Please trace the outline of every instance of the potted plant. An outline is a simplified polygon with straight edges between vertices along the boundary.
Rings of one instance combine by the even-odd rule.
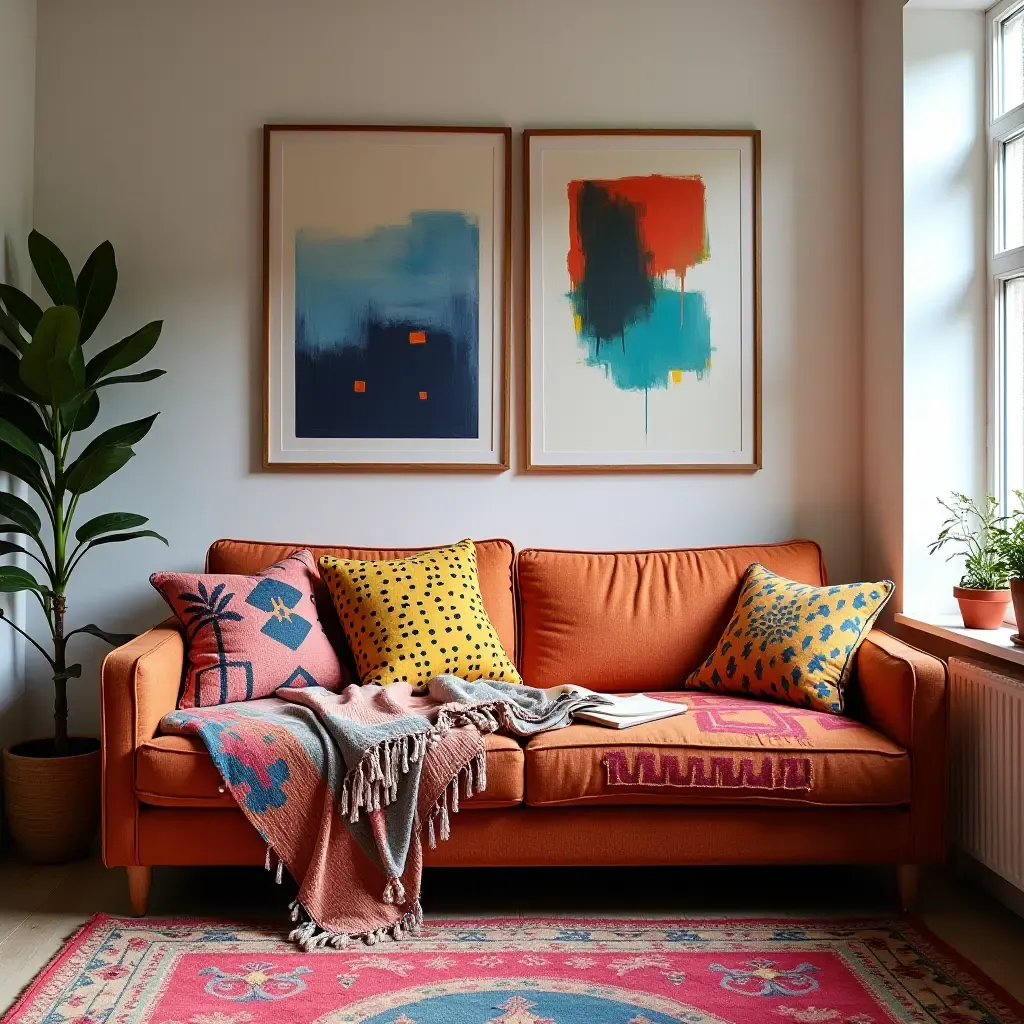
[[[115,646],[132,639],[132,635],[111,633],[92,623],[68,630],[66,592],[72,574],[95,547],[145,537],[167,540],[145,526],[147,517],[129,512],[104,512],[73,528],[81,496],[97,487],[134,457],[133,446],[147,435],[157,415],[111,427],[82,442],[99,414],[102,390],[115,385],[154,380],[166,371],[155,369],[126,374],[119,373],[147,356],[158,340],[163,323],[155,321],[87,358],[85,349],[110,305],[118,282],[115,255],[110,241],[97,246],[76,278],[67,259],[54,243],[34,230],[27,243],[36,276],[54,304],[44,311],[31,297],[8,284],[0,284],[0,471],[23,482],[36,499],[33,505],[7,488],[0,490],[0,555],[19,555],[35,564],[31,571],[20,565],[0,566],[0,593],[26,592],[41,608],[49,633],[41,643],[0,611],[6,622],[40,653],[51,668],[55,693],[53,736],[10,745],[2,752],[7,818],[14,840],[26,855],[38,861],[59,861],[87,855],[99,823],[99,740],[68,735],[67,683],[81,676],[82,664],[69,661],[69,643],[76,635],[89,634]]]
[[[1014,494],[1017,501],[1016,509],[1002,519],[995,532],[996,543],[1008,580],[1013,603],[1014,615],[1019,630],[1024,622],[1024,492],[1015,489]]]
[[[988,494],[982,506],[962,493],[953,492],[949,500],[937,499],[948,515],[936,540],[929,545],[929,553],[933,554],[949,544],[957,545],[946,560],[960,556],[964,558],[964,575],[953,591],[958,602],[965,628],[996,629],[1002,623],[1010,597],[1005,566],[999,546],[1001,520],[998,500]]]

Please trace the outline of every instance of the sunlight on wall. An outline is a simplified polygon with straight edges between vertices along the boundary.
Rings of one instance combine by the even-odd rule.
[[[935,498],[956,489],[980,498],[985,491],[986,271],[985,267],[986,171],[984,120],[984,16],[981,12],[906,10],[904,17],[904,566],[904,610],[918,617],[956,612],[950,588],[959,580],[961,565],[927,554],[927,543],[935,538],[944,515]]]

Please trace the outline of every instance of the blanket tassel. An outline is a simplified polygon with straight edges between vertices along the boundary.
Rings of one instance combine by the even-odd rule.
[[[374,945],[389,938],[397,940],[407,935],[418,934],[423,921],[422,908],[418,900],[409,911],[393,924],[353,935],[333,932],[323,929],[314,921],[297,899],[290,906],[291,919],[297,926],[289,933],[289,939],[308,952],[327,946],[335,948],[344,948],[354,940],[361,940],[368,945]]]
[[[384,903],[401,905],[405,903],[406,895],[403,884],[398,876],[389,879],[383,893],[382,899]]]
[[[276,856],[268,842],[265,856],[264,867],[265,871],[270,872],[272,869],[272,858]],[[275,883],[279,885],[282,884],[284,867],[282,859],[278,856],[275,875]]]

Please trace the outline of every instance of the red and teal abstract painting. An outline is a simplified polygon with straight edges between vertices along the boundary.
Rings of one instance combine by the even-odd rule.
[[[570,242],[567,260],[571,289],[570,296],[577,340],[586,350],[585,364],[601,370],[618,389],[638,392],[678,384],[687,372],[703,377],[712,367],[711,323],[704,293],[686,290],[686,272],[711,258],[707,226],[705,186],[700,176],[651,175],[599,180],[573,180],[568,184]]]
[[[479,434],[479,228],[475,217],[458,211],[426,210],[412,212],[406,223],[381,226],[354,238],[303,229],[295,235],[295,435],[300,438],[476,438]]]

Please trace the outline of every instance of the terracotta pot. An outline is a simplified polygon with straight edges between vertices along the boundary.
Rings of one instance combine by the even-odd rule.
[[[976,629],[998,629],[1002,623],[1011,597],[1010,590],[987,590],[953,587],[953,593],[958,602],[965,627]]]
[[[15,843],[25,857],[37,863],[57,863],[83,858],[89,855],[100,822],[100,787],[101,761],[99,740],[87,737],[69,737],[69,756],[52,756],[53,741],[49,739],[31,740],[9,746],[3,750],[4,791],[7,820]]]
[[[1015,618],[1017,624],[1018,632],[1024,625],[1024,579],[1011,579],[1009,585],[1012,598]]]

